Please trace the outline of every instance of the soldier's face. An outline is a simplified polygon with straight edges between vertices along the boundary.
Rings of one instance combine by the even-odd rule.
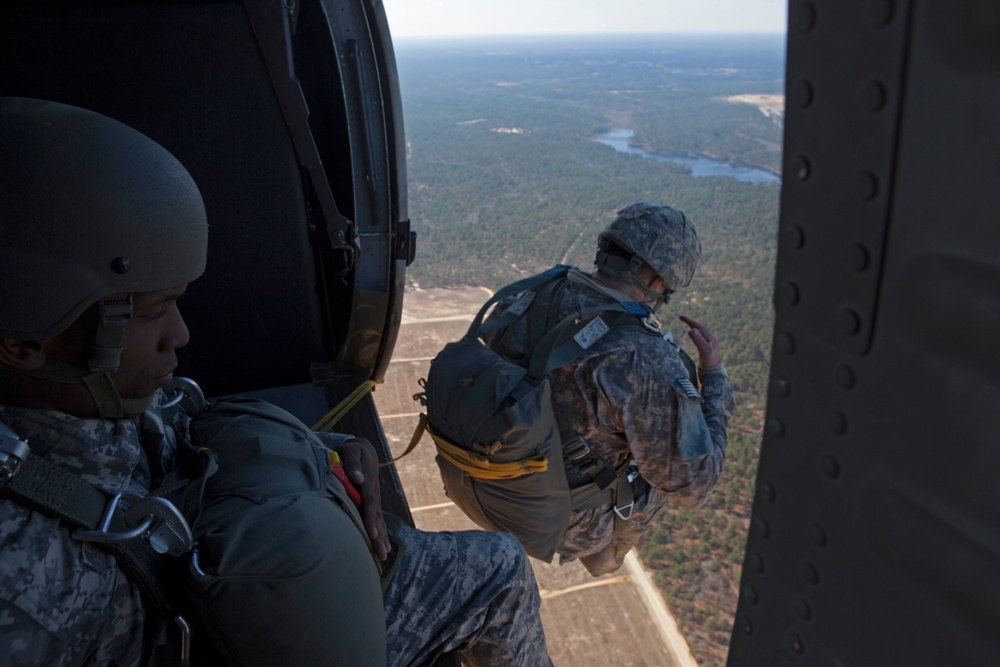
[[[124,332],[121,362],[118,371],[111,376],[121,398],[146,398],[170,383],[177,361],[175,351],[189,342],[189,332],[177,305],[177,299],[186,291],[187,283],[167,289],[133,294],[133,314]]]

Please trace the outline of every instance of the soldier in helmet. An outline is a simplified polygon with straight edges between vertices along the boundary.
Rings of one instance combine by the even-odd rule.
[[[563,561],[579,559],[594,576],[616,570],[656,514],[668,503],[684,507],[701,506],[720,480],[727,446],[727,421],[734,406],[732,386],[721,360],[719,343],[708,326],[681,315],[699,355],[697,368],[669,336],[651,336],[634,329],[614,329],[599,339],[577,359],[548,373],[555,407],[598,458],[631,480],[632,504],[608,502],[600,506],[574,509],[565,535],[557,551]],[[644,304],[653,322],[655,312],[677,290],[689,285],[701,260],[701,246],[692,224],[682,212],[668,206],[639,202],[623,209],[600,235],[593,274],[570,267],[566,286],[552,298],[550,322],[601,304],[636,302]],[[521,365],[528,365],[530,318],[523,317],[485,337],[492,350]],[[593,480],[567,460],[566,472],[571,490]],[[499,318],[511,301],[499,304],[490,317]]]
[[[171,154],[144,135],[105,116],[63,104],[18,98],[0,98],[0,282],[4,283],[0,305],[0,652],[8,665],[146,665],[162,629],[149,624],[157,586],[140,580],[148,571],[133,568],[135,551],[150,547],[137,531],[80,530],[78,521],[96,505],[99,516],[120,494],[124,507],[148,498],[175,466],[185,432],[166,416],[163,394],[177,364],[176,353],[190,337],[176,301],[205,268],[208,224],[201,196],[191,176]],[[273,626],[250,640],[261,643],[361,644],[366,664],[431,664],[443,651],[465,652],[482,665],[550,665],[538,615],[539,595],[522,549],[510,537],[477,532],[426,534],[403,526],[394,575],[380,600],[351,600],[351,562],[338,563],[343,589],[318,591],[302,585],[302,613],[319,613],[329,632],[297,637],[296,619],[274,614]],[[365,440],[337,437],[323,441],[340,455],[349,479],[360,487],[363,523],[370,541],[366,557],[386,558],[389,546],[379,504],[374,451]],[[378,629],[369,633],[350,624],[374,606]],[[342,665],[323,653],[315,662]],[[261,611],[267,613],[269,600],[260,599]],[[381,637],[381,646],[365,644]]]

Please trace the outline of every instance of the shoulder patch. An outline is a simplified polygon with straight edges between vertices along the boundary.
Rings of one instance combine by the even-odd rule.
[[[574,335],[574,339],[581,348],[586,350],[610,330],[606,322],[599,316],[593,318],[590,322]]]
[[[508,311],[518,317],[524,314],[533,301],[536,295],[536,292],[532,290],[526,290],[519,294],[514,302],[509,306]]]
[[[674,380],[673,383],[674,388],[691,400],[702,402],[703,397],[688,378],[682,377]]]

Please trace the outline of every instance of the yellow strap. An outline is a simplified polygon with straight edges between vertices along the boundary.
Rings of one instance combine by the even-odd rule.
[[[367,380],[363,382],[344,399],[327,413],[323,418],[312,427],[313,431],[325,432],[328,431],[367,394],[373,390],[376,384],[373,380]]]
[[[501,463],[491,462],[487,456],[466,450],[454,445],[437,435],[429,424],[426,414],[420,414],[418,424],[407,448],[401,455],[378,465],[384,467],[395,463],[413,451],[425,431],[429,433],[434,441],[439,454],[454,465],[474,477],[484,479],[512,479],[529,474],[544,472],[548,469],[548,461],[545,456],[539,455],[513,462]]]
[[[405,451],[397,457],[385,462],[379,463],[380,468],[393,464],[412,452],[422,437],[424,431],[428,429],[427,419],[425,414],[420,414],[417,426],[409,444]]]
[[[471,476],[476,478],[496,480],[505,479],[513,479],[524,475],[545,472],[548,467],[548,459],[542,455],[538,455],[516,461],[503,463],[493,462],[485,455],[470,451],[455,445],[440,437],[427,424],[427,429],[435,443],[439,454],[448,461]]]

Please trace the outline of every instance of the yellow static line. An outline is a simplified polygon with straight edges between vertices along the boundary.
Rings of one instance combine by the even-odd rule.
[[[591,588],[614,584],[624,583],[628,583],[632,581],[632,577],[627,575],[623,575],[608,579],[596,581],[568,587],[560,590],[555,590],[539,589],[541,599],[551,599],[569,593]]]
[[[411,513],[414,513],[422,511],[440,509],[449,507],[454,506],[454,502],[448,502],[431,505],[414,508],[410,508]]]
[[[384,421],[388,419],[401,418],[418,417],[422,413],[416,412],[418,413],[404,413],[389,415],[380,415],[380,419]]]

